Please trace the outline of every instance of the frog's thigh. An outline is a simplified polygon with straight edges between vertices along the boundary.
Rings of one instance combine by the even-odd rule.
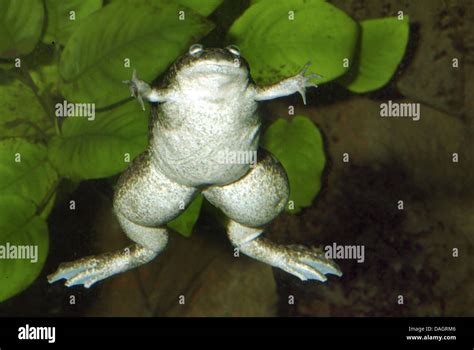
[[[122,216],[133,223],[144,226],[153,227],[164,225],[179,215],[188,205],[194,197],[197,191],[195,188],[184,186],[171,181],[156,168],[151,161],[147,152],[145,152],[135,160],[131,166],[122,175],[117,184],[114,199],[114,209],[118,217]]]
[[[289,186],[287,176],[285,170],[276,158],[267,151],[259,150],[258,159],[256,165],[241,179],[231,184],[223,186],[212,186],[203,192],[204,196],[214,205],[218,207],[231,219],[243,225],[253,227],[259,227],[266,224],[275,218],[284,208],[288,200],[289,194]]]

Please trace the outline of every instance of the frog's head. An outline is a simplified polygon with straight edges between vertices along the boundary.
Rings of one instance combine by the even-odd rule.
[[[249,76],[249,66],[246,60],[240,56],[240,52],[238,48],[232,45],[225,48],[205,48],[200,44],[194,44],[189,49],[187,53],[178,58],[170,68],[166,77],[167,83],[171,83],[176,82],[181,85],[192,81],[195,85],[204,84],[203,86],[211,88],[229,84],[247,83]]]

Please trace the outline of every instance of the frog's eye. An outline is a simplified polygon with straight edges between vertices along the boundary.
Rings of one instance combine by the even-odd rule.
[[[236,46],[234,45],[230,45],[226,47],[227,50],[234,55],[238,57],[240,57],[240,49]]]
[[[198,57],[202,52],[204,48],[203,49],[203,45],[199,44],[194,44],[190,46],[189,51],[188,51],[190,55],[194,57]]]

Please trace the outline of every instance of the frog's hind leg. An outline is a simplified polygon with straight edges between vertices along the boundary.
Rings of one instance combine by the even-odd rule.
[[[154,167],[146,152],[135,160],[131,167],[124,172],[118,181],[114,199],[114,211],[123,230],[134,243],[124,249],[95,256],[86,257],[75,261],[61,264],[55,273],[48,276],[48,281],[52,283],[61,279],[66,279],[66,286],[82,284],[87,288],[99,281],[118,273],[123,272],[147,263],[156,257],[166,246],[168,239],[168,233],[165,224],[173,219],[181,213],[183,208],[189,204],[197,192],[194,188],[183,186],[170,181]]]
[[[296,276],[302,280],[312,279],[326,282],[325,274],[343,275],[335,263],[325,258],[324,254],[320,249],[307,247],[299,245],[278,245],[261,236],[264,230],[264,226],[275,218],[284,208],[288,200],[289,190],[288,180],[284,169],[274,156],[260,149],[258,163],[241,180],[225,186],[212,186],[202,193],[213,204],[221,209],[230,219],[227,228],[229,238],[233,245],[246,255],[281,269]]]

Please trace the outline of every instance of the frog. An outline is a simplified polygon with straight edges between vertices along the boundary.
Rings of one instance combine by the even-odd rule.
[[[226,233],[235,250],[249,257],[283,270],[303,281],[312,280],[325,282],[329,274],[343,276],[335,261],[326,257],[322,249],[298,244],[277,244],[262,234],[283,211],[289,200],[290,187],[285,169],[274,155],[258,145],[263,122],[258,109],[259,102],[299,93],[306,105],[306,89],[317,86],[312,80],[321,76],[307,73],[309,62],[295,75],[272,84],[258,86],[251,77],[249,64],[235,44],[222,48],[205,47],[195,43],[167,69],[158,84],[153,86],[138,78],[136,70],[132,72],[132,78],[124,82],[145,111],[145,100],[151,107],[149,121],[148,146],[118,178],[113,197],[113,211],[123,231],[132,243],[123,249],[87,257],[70,262],[61,263],[55,272],[47,277],[50,283],[65,279],[65,286],[83,285],[86,289],[102,280],[149,263],[163,251],[169,240],[168,223],[180,215],[200,193],[227,217]],[[222,151],[256,153],[255,162],[224,161],[218,154]]]

